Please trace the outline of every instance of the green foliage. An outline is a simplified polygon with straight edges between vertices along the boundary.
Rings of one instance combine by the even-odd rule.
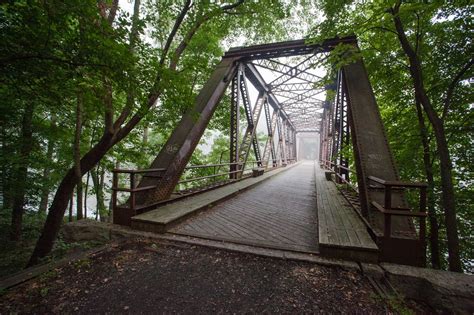
[[[39,217],[36,213],[27,212],[24,217],[23,231],[22,232],[23,237],[19,244],[9,240],[9,236],[11,219],[11,209],[0,209],[0,278],[10,275],[20,270],[25,266],[31,252],[34,242],[39,235],[44,218]]]
[[[407,306],[407,304],[402,297],[396,294],[392,294],[394,295],[388,295],[384,296],[374,295],[373,298],[374,300],[382,305],[387,305],[390,309],[392,311],[397,314],[404,315],[411,315],[415,314],[415,312]]]
[[[355,34],[367,68],[387,132],[388,139],[396,160],[402,180],[426,181],[422,157],[423,151],[415,106],[413,88],[408,61],[400,46],[390,11],[396,1],[318,1],[318,7],[325,13],[325,18],[312,29],[310,36],[312,41],[320,41],[325,38]],[[443,108],[448,88],[456,75],[473,56],[473,45],[468,35],[472,30],[472,19],[473,7],[462,1],[456,2],[435,1],[429,4],[418,2],[402,2],[399,14],[409,39],[422,61],[424,81],[428,95],[439,115],[443,116]],[[474,186],[472,181],[473,167],[473,140],[471,127],[474,123],[472,106],[473,98],[471,83],[462,80],[457,85],[448,111],[444,119],[444,123],[448,136],[448,143],[454,166],[453,171],[462,253],[462,258],[466,268],[472,268],[474,242],[471,234],[474,211]],[[435,187],[434,191],[438,220],[441,225],[441,250],[446,251],[444,220],[440,206],[441,197],[440,186],[439,164],[432,130],[428,129],[431,152],[432,166],[435,171]],[[462,79],[472,78],[474,74],[471,68]]]
[[[112,26],[102,17],[96,1],[49,2],[20,0],[0,5],[1,42],[0,53],[0,117],[2,181],[2,194],[15,191],[16,179],[14,175],[22,164],[28,165],[27,209],[37,210],[44,191],[52,193],[73,163],[72,147],[78,94],[82,96],[84,107],[81,140],[81,155],[86,154],[99,140],[105,128],[104,113],[107,109],[109,88],[114,119],[129,105],[131,112],[144,117],[126,139],[115,146],[100,162],[100,169],[106,169],[105,179],[110,177],[110,172],[120,161],[120,167],[146,168],[156,155],[183,114],[193,106],[195,98],[228,45],[237,39],[246,38],[250,42],[274,40],[284,35],[284,19],[289,17],[291,5],[278,1],[245,2],[225,14],[221,8],[222,4],[213,2],[197,2],[193,4],[177,33],[164,60],[164,65],[159,64],[163,49],[184,3],[173,1],[143,1],[136,27],[138,38],[134,47],[130,47],[132,14],[120,9]],[[25,109],[34,106],[33,121],[33,148],[26,160],[20,157],[21,123]],[[229,97],[225,96],[209,128],[228,132],[229,116]],[[141,104],[146,104],[150,91],[161,91],[157,105],[148,110]],[[179,59],[176,69],[168,67],[179,45],[184,43],[186,47]],[[90,189],[89,194],[104,189],[108,199],[110,184],[107,179],[103,187]],[[52,146],[52,159],[47,154],[48,145]],[[126,99],[131,95],[135,99],[129,104]],[[144,139],[144,129],[148,130],[148,140]],[[49,172],[48,176],[42,175],[45,170]]]

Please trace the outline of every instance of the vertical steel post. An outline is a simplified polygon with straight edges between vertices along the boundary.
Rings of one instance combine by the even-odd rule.
[[[136,198],[135,192],[136,184],[135,177],[135,173],[131,172],[133,173],[130,173],[130,190],[131,188],[130,195],[130,208],[132,215],[136,215],[135,209],[136,207]]]
[[[115,215],[117,204],[117,192],[119,181],[118,176],[118,172],[114,170],[113,172],[112,189],[112,197],[111,195],[112,203],[112,210],[114,215]]]
[[[237,172],[236,172],[239,168],[238,161],[239,163],[239,133],[240,123],[239,125],[240,117],[240,79],[241,81],[240,74],[241,69],[239,65],[239,69],[234,77],[232,81],[231,99],[230,118],[231,122],[230,123],[230,163],[236,163],[234,164],[230,164],[230,173],[229,175],[230,179],[237,179]]]

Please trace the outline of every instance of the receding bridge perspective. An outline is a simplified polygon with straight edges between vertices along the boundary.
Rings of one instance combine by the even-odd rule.
[[[362,59],[346,65],[334,72],[333,83],[327,84],[314,69],[339,44],[351,45],[357,50],[356,37],[334,38],[317,44],[309,44],[302,40],[233,48],[226,53],[197,97],[195,103],[183,117],[149,168],[142,170],[114,169],[112,202],[115,223],[146,231],[179,235],[270,249],[313,254],[349,260],[372,262],[384,261],[417,266],[425,266],[425,226],[426,184],[400,181],[369,79]],[[217,107],[224,105],[223,97],[230,98],[230,139],[226,162],[212,165],[189,165],[190,159]],[[405,198],[408,192],[419,196],[419,203],[415,209],[410,209]],[[128,179],[127,187],[119,185],[119,177]],[[263,128],[267,135],[263,141],[257,135]],[[311,150],[303,150],[303,143],[311,144]]]

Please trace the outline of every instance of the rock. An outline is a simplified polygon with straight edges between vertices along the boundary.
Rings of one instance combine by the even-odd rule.
[[[465,274],[401,265],[382,263],[381,266],[386,271],[385,275],[393,286],[407,297],[416,300],[420,300],[425,302],[434,308],[439,309],[443,309],[451,313],[462,314],[474,314],[474,276]]]
[[[101,242],[110,240],[110,229],[106,224],[91,220],[81,220],[79,221],[71,222],[64,225],[61,230],[61,234],[63,238],[66,242],[72,242],[97,241],[101,241]]]

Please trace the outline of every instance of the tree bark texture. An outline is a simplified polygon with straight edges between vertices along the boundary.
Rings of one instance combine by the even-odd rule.
[[[424,87],[422,68],[421,63],[418,56],[411,45],[405,33],[399,13],[400,2],[392,9],[393,18],[398,38],[401,44],[402,48],[409,60],[410,75],[413,81],[413,85],[416,97],[420,102],[433,128],[436,141],[438,154],[440,163],[440,170],[442,194],[442,203],[445,217],[445,221],[448,244],[448,254],[449,270],[458,272],[462,272],[462,268],[459,249],[459,240],[456,215],[454,187],[452,179],[452,165],[444,125],[437,112],[433,107]]]
[[[434,190],[435,186],[434,179],[434,175],[431,160],[431,154],[428,136],[428,131],[426,127],[420,102],[416,101],[417,116],[420,130],[420,135],[423,148],[423,161],[426,179],[428,184],[427,190],[428,194],[427,199],[427,204],[430,227],[429,241],[430,247],[430,257],[432,268],[436,269],[440,269],[441,265],[440,261],[439,242],[439,228],[436,213]]]
[[[33,144],[33,135],[32,122],[34,110],[34,105],[30,104],[26,106],[23,114],[21,130],[21,139],[20,150],[18,158],[18,166],[14,169],[16,169],[14,178],[14,182],[10,183],[14,186],[13,193],[13,202],[12,215],[10,239],[17,242],[21,237],[22,221],[23,217],[27,182],[29,159]]]
[[[53,200],[42,232],[37,242],[29,262],[28,266],[36,264],[39,259],[49,254],[52,249],[55,240],[58,234],[69,199],[81,177],[99,163],[99,162],[112,147],[128,135],[142,119],[148,110],[154,106],[161,93],[162,88],[160,86],[161,77],[158,71],[149,93],[147,100],[135,114],[131,116],[130,109],[126,106],[113,122],[113,107],[106,103],[105,118],[105,129],[103,135],[99,140],[80,160],[80,174],[77,173],[74,167],[69,169],[58,186]],[[182,9],[166,42],[168,47],[173,40],[186,14],[190,8],[190,1],[187,1]],[[161,56],[160,65],[163,65],[167,54]],[[137,16],[132,16],[132,23],[138,21]],[[139,13],[139,10],[134,9],[134,15]],[[244,1],[241,0],[236,3],[240,4]],[[231,5],[230,8],[234,8],[237,5]]]
[[[49,163],[52,161],[54,150],[54,141],[50,138],[47,145],[46,160],[48,161],[46,166],[43,171],[42,178],[43,185],[41,191],[41,196],[39,208],[38,213],[42,214],[46,213],[47,206],[49,201],[50,187],[47,183],[51,172],[51,168]],[[55,115],[52,115],[51,120],[51,127],[50,125],[51,130],[56,130],[56,119]]]
[[[75,132],[73,149],[74,159],[74,169],[75,175],[79,180],[77,181],[76,194],[76,212],[77,220],[83,219],[83,189],[82,180],[81,165],[80,161],[81,157],[81,152],[80,148],[81,144],[82,119],[83,111],[83,101],[82,92],[78,91],[77,95],[76,112],[76,117]]]

